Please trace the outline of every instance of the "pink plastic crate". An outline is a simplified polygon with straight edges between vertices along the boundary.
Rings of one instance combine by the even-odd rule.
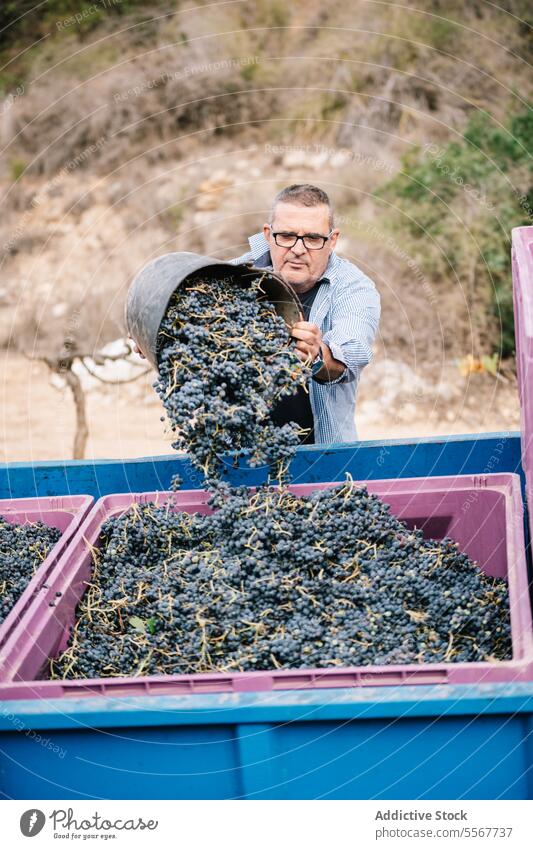
[[[15,605],[0,627],[0,662],[2,649],[24,614],[28,609],[35,595],[45,582],[64,551],[67,544],[93,504],[93,497],[81,495],[79,496],[47,497],[20,499],[10,499],[0,500],[0,516],[12,524],[25,524],[40,521],[47,526],[59,529],[62,533],[61,537],[38,569]]]
[[[533,226],[516,228],[512,232],[512,261],[517,373],[521,411],[521,445],[522,463],[526,479],[526,494],[530,519],[533,515],[533,342]]]
[[[156,501],[161,505],[171,503],[172,509],[206,513],[208,494],[200,491],[111,495],[99,500],[77,533],[67,553],[57,565],[50,579],[48,588],[33,603],[4,652],[3,680],[9,682],[0,684],[0,699],[75,697],[95,695],[121,696],[336,687],[371,685],[462,683],[529,680],[533,672],[533,641],[523,534],[523,513],[519,479],[517,475],[504,473],[482,476],[466,476],[367,482],[368,490],[388,502],[393,513],[412,527],[421,527],[428,538],[450,536],[490,575],[509,579],[513,655],[512,660],[495,663],[431,664],[295,670],[270,670],[262,672],[224,673],[67,681],[40,680],[49,658],[61,652],[68,643],[68,628],[74,621],[76,606],[91,575],[91,546],[96,545],[102,522],[110,516],[120,514],[134,502]],[[302,494],[340,484],[325,484],[291,486],[295,493]]]

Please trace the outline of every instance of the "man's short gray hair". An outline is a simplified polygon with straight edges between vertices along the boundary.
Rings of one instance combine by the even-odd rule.
[[[334,215],[332,206],[329,197],[326,192],[314,185],[310,184],[293,184],[280,191],[275,197],[272,206],[270,216],[270,223],[273,223],[276,208],[279,203],[290,203],[307,207],[312,207],[320,205],[326,205],[329,209],[329,225],[330,229],[334,229]]]

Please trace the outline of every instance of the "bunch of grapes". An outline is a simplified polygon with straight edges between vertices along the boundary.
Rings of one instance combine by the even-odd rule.
[[[39,521],[33,524],[18,525],[7,522],[4,518],[0,517],[0,624],[4,621],[32,578],[38,568],[48,555],[50,551],[60,538],[61,532],[56,528],[45,525]]]
[[[51,677],[84,678],[108,676],[337,667],[377,664],[457,662],[503,660],[512,656],[508,591],[505,581],[487,576],[449,539],[425,540],[421,531],[412,530],[391,514],[388,506],[375,496],[349,482],[299,498],[286,487],[249,489],[220,484],[211,501],[212,515],[178,513],[153,505],[135,505],[126,515],[106,521],[90,587],[79,605],[76,622],[67,651],[52,663]]]
[[[160,328],[158,340],[159,379],[155,385],[176,437],[172,447],[187,451],[194,465],[202,470],[209,483],[222,478],[224,467],[223,455],[232,452],[235,463],[240,455],[250,453],[250,465],[266,464],[273,467],[277,478],[295,452],[303,434],[296,424],[275,425],[269,415],[273,404],[283,396],[292,394],[309,378],[309,368],[302,364],[289,340],[287,327],[270,302],[261,298],[261,277],[247,286],[237,281],[191,279],[175,292]]]

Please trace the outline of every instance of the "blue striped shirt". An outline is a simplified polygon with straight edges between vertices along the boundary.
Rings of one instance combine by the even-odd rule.
[[[357,441],[357,432],[355,422],[355,406],[359,378],[362,370],[371,360],[373,342],[377,331],[380,315],[380,298],[373,282],[354,264],[332,252],[310,313],[309,320],[321,329],[323,341],[330,348],[332,356],[347,367],[341,377],[333,381],[325,383],[312,380],[308,383],[314,423],[315,442],[322,444]],[[236,264],[253,261],[255,267],[273,269],[268,243],[263,233],[259,233],[249,238],[250,251],[231,262]]]

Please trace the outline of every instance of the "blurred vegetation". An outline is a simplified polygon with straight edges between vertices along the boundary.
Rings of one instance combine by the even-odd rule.
[[[147,5],[143,0],[96,0],[83,6],[79,0],[48,0],[44,3],[37,3],[33,0],[3,0],[0,10],[0,23],[2,27],[11,26],[11,32],[35,30],[39,28],[45,30],[49,24],[57,19],[81,13],[85,15],[96,14],[98,6],[105,13],[109,11],[119,15],[127,13],[133,9]]]
[[[436,285],[447,285],[446,281],[455,277],[463,287],[474,313],[479,314],[480,303],[488,306],[488,315],[483,316],[479,328],[479,344],[504,357],[512,355],[515,347],[514,336],[510,239],[512,228],[533,223],[533,109],[529,107],[509,120],[507,127],[498,126],[487,112],[479,111],[470,120],[460,141],[450,142],[441,147],[435,144],[427,145],[404,157],[401,172],[376,195],[391,205],[388,212],[390,227],[409,242],[411,250],[419,256],[424,271]]]
[[[143,19],[143,11],[146,7],[144,0],[89,0],[84,5],[78,0],[46,0],[45,4],[30,0],[0,0],[0,65],[4,66],[0,73],[0,96],[8,93],[26,81],[35,60],[48,60],[48,64],[52,63],[53,49],[52,44],[58,38],[71,37],[83,42],[107,21],[116,21],[120,17],[136,12],[140,23]],[[100,63],[108,58],[103,56]]]
[[[0,50],[19,41],[28,44],[69,26],[82,38],[104,21],[107,15],[118,16],[125,15],[137,9],[141,9],[147,4],[142,0],[93,0],[82,5],[79,0],[48,0],[44,5],[33,0],[3,0],[0,4]]]
[[[24,160],[17,158],[13,158],[10,162],[10,175],[13,182],[15,182],[21,177],[24,172],[26,167],[26,163]]]

